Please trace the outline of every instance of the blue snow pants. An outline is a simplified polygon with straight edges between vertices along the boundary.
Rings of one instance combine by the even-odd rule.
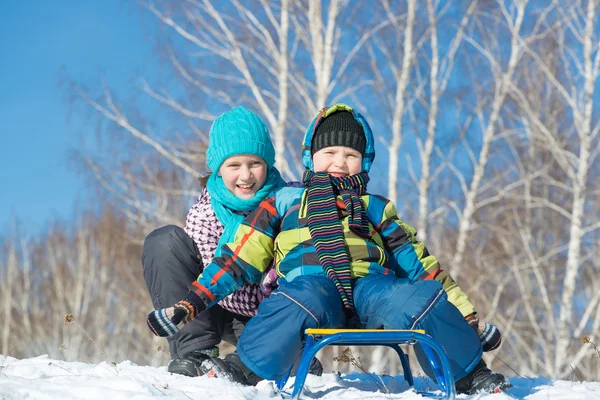
[[[291,283],[280,279],[280,287],[260,304],[257,315],[248,322],[238,342],[237,351],[243,363],[260,377],[270,380],[280,379],[286,375],[303,349],[305,341],[305,328],[344,328],[348,324],[338,292],[332,281],[323,275],[298,276]],[[353,294],[355,307],[362,327],[369,329],[423,329],[443,346],[448,356],[455,380],[462,378],[476,366],[482,355],[481,345],[478,337],[455,306],[450,303],[440,283],[432,280],[413,282],[387,275],[370,275],[356,280]],[[420,362],[423,369],[433,379],[428,362]],[[424,355],[417,344],[415,351],[420,361]]]

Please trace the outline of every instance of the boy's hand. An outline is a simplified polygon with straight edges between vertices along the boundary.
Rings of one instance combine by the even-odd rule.
[[[482,350],[485,352],[491,351],[497,349],[501,343],[502,338],[501,333],[497,327],[489,323],[483,323],[479,321],[479,319],[475,313],[469,315],[465,318],[469,324],[475,331],[478,335],[482,346]]]
[[[184,325],[191,321],[197,316],[197,314],[207,308],[203,301],[194,292],[189,292],[187,297],[171,307],[163,309],[156,310],[148,314],[147,321],[147,325],[153,334],[161,337],[172,336],[176,334]]]

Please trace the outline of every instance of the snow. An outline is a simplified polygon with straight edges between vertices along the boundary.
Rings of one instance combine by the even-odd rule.
[[[202,377],[191,378],[168,373],[165,367],[139,366],[127,360],[116,365],[105,362],[94,364],[56,360],[43,356],[21,360],[0,355],[0,400],[23,399],[40,400],[51,399],[70,400],[74,399],[127,400],[151,399],[155,398],[229,400],[236,399],[257,400],[282,398],[275,392],[273,382],[262,381],[255,387],[248,387],[233,383],[225,379]],[[367,400],[376,399],[426,399],[408,386],[401,376],[381,378],[389,393],[383,392],[366,374],[356,373],[339,376],[332,372],[320,377],[308,376],[303,398],[312,399],[346,400],[355,399]],[[580,382],[553,380],[541,377],[533,379],[513,377],[510,382],[515,386],[506,393],[490,395],[482,394],[470,396],[460,395],[459,399],[495,400],[518,399],[536,400],[559,399],[569,400],[600,399],[600,382]],[[437,391],[437,387],[428,379],[416,378],[415,385],[417,390]],[[293,377],[286,386],[288,390],[293,383]]]

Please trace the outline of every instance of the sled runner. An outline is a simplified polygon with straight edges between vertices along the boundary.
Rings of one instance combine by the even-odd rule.
[[[357,329],[306,329],[307,339],[299,366],[296,375],[291,399],[299,399],[302,392],[311,361],[320,349],[328,345],[342,346],[379,345],[390,347],[395,350],[400,359],[404,374],[404,378],[411,387],[415,385],[408,358],[398,344],[406,344],[413,345],[418,342],[422,347],[425,354],[435,375],[437,381],[445,396],[441,397],[430,393],[418,393],[424,396],[454,400],[456,395],[454,379],[446,353],[440,344],[422,330],[379,330]],[[281,393],[289,377],[289,374],[276,382],[277,386]]]

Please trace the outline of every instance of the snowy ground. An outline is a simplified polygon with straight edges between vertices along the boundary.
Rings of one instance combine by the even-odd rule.
[[[157,368],[137,365],[126,361],[115,366],[108,363],[91,364],[53,360],[45,356],[21,360],[0,355],[0,400],[22,399],[41,400],[49,399],[70,400],[74,399],[129,400],[151,399],[165,397],[172,399],[200,399],[221,400],[244,399],[248,400],[277,399],[282,398],[273,391],[273,382],[262,382],[256,387],[245,387],[226,380],[205,377],[191,378],[168,373],[165,367]],[[383,378],[389,394],[383,392],[365,374],[355,373],[340,377],[331,373],[318,378],[309,376],[303,398],[339,400],[359,399],[363,400],[378,399],[425,399],[406,384],[402,377]],[[459,396],[460,399],[483,400],[525,399],[530,400],[561,400],[600,399],[600,382],[575,382],[546,379],[510,378],[514,387],[507,394]],[[436,386],[426,379],[416,379],[415,386],[417,390],[436,390]]]

